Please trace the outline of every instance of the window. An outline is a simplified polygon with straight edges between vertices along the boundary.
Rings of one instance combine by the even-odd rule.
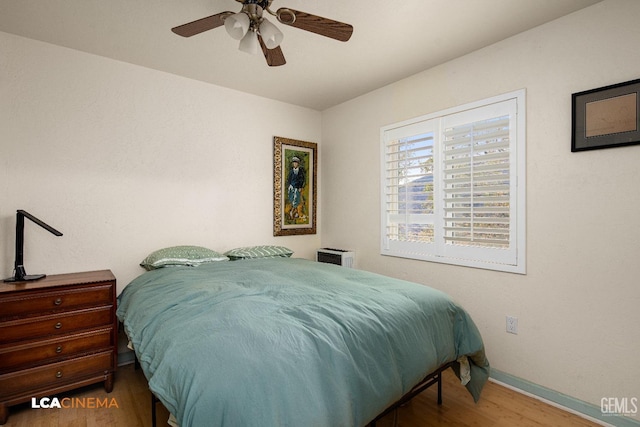
[[[524,91],[519,91],[381,128],[382,152],[382,231],[381,254],[519,273],[525,273],[525,100]]]

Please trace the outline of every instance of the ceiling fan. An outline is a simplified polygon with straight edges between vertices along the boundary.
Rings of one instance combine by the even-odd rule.
[[[269,66],[280,66],[286,63],[280,44],[283,38],[282,32],[262,15],[265,11],[274,16],[280,23],[311,32],[337,40],[345,42],[349,40],[353,32],[353,27],[348,24],[287,8],[281,8],[274,12],[269,8],[274,0],[235,0],[243,4],[242,10],[237,13],[226,11],[172,28],[173,32],[184,37],[190,37],[218,27],[224,25],[230,36],[240,41],[239,50],[255,54],[261,49]]]

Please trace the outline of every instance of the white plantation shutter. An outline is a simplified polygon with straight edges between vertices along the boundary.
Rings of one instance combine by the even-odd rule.
[[[387,133],[383,151],[383,215],[386,219],[383,232],[383,246],[392,251],[418,255],[426,250],[434,242],[434,200],[433,177],[434,153],[434,130],[430,123],[419,123],[414,125],[399,128]]]
[[[448,256],[511,265],[516,263],[515,226],[516,222],[515,201],[517,179],[515,159],[516,101],[504,101],[499,103],[444,117],[441,147],[443,153],[441,191],[443,202],[443,255]]]
[[[524,273],[524,206],[524,92],[520,91],[388,127],[382,129],[383,153],[383,207],[382,254]]]

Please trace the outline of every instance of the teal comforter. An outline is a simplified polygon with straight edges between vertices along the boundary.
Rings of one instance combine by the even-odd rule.
[[[428,287],[357,270],[299,259],[276,258],[212,263],[195,267],[173,267],[150,271],[133,280],[119,296],[117,313],[132,343],[151,390],[176,417],[181,426],[294,427],[362,427],[406,393],[427,374],[445,363],[466,355],[470,361],[471,380],[466,386],[476,400],[488,376],[489,366],[478,330],[466,312],[443,293]]]

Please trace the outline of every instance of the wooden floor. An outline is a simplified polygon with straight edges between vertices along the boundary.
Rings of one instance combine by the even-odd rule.
[[[436,392],[434,388],[424,392],[407,405],[398,410],[398,414],[390,414],[378,423],[377,427],[394,427],[394,415],[397,415],[397,427],[449,426],[488,426],[497,427],[560,426],[565,427],[598,425],[493,383],[489,382],[485,388],[479,403],[475,404],[466,390],[457,381],[451,370],[444,372],[443,391],[443,404],[439,407],[436,402]],[[118,369],[113,392],[108,395],[101,385],[87,387],[65,395],[75,398],[115,399],[119,408],[73,409],[31,409],[31,403],[11,407],[8,421],[5,427],[93,427],[104,426],[139,427],[151,427],[151,400],[144,375],[140,370],[134,370],[131,364]],[[165,427],[169,413],[158,403],[158,427]]]

